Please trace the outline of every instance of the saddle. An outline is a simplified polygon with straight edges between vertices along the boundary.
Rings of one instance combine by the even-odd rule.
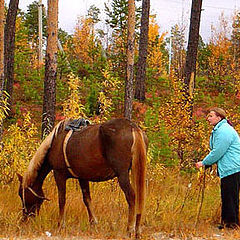
[[[68,131],[70,130],[75,131],[79,131],[84,127],[89,125],[90,123],[90,121],[83,118],[79,118],[81,119],[76,119],[70,120],[66,126],[65,125],[65,130]]]

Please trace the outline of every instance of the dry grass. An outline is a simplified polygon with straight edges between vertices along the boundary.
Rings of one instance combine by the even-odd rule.
[[[67,186],[66,222],[64,229],[59,230],[57,224],[58,213],[57,198],[57,191],[52,175],[45,180],[44,187],[45,195],[52,200],[43,204],[39,216],[24,224],[20,222],[21,212],[21,203],[17,193],[18,185],[16,182],[9,186],[1,186],[0,191],[0,238],[46,238],[46,231],[51,232],[52,236],[56,236],[60,238],[74,238],[82,239],[85,237],[103,239],[126,239],[125,232],[128,211],[126,202],[123,193],[119,188],[116,180],[103,183],[95,183],[91,184],[91,188],[93,205],[99,223],[92,229],[90,228],[85,207],[82,202],[81,191],[75,180],[69,180]],[[143,239],[161,239],[153,236],[155,233],[164,232],[165,236],[177,237],[180,239],[190,239],[194,236],[198,239],[233,239],[240,238],[240,231],[225,231],[219,232],[213,227],[220,220],[220,200],[218,179],[207,176],[206,181],[205,196],[199,220],[196,228],[196,218],[200,201],[199,192],[200,184],[195,173],[191,179],[189,174],[180,174],[175,170],[170,169],[160,170],[156,168],[149,168],[148,173],[148,187],[145,217],[142,226]]]

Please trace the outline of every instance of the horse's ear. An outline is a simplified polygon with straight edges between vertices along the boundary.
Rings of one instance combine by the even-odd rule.
[[[18,178],[20,182],[21,184],[22,182],[23,177],[18,173],[17,174]]]

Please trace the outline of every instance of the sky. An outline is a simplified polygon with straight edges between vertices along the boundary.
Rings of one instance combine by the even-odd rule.
[[[150,7],[151,14],[156,14],[157,22],[160,27],[160,32],[170,32],[171,27],[177,24],[183,24],[188,30],[189,25],[191,9],[191,4],[192,0],[151,0],[151,9]],[[232,20],[232,17],[235,11],[240,11],[240,0],[203,0],[202,8],[203,10],[201,16],[200,33],[204,41],[208,41],[211,36],[211,25],[215,25],[218,23],[220,15],[223,13],[229,22],[229,24]],[[104,2],[112,2],[109,0],[59,0],[59,27],[68,32],[69,33],[73,33],[75,27],[79,16],[84,16],[91,5],[94,5],[103,10],[104,8]],[[28,5],[34,1],[32,0],[19,0],[19,8],[26,11]],[[42,3],[47,7],[47,0],[42,0]],[[104,18],[102,13],[102,22],[104,22]],[[9,4],[9,0],[5,0],[6,3]]]

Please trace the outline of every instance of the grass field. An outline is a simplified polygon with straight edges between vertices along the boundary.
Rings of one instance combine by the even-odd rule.
[[[87,213],[82,200],[81,191],[76,180],[68,180],[67,187],[67,198],[65,222],[65,227],[60,230],[57,225],[58,213],[57,192],[54,180],[51,173],[44,183],[43,187],[45,194],[52,201],[45,201],[40,211],[40,215],[26,223],[21,223],[21,216],[22,212],[20,199],[17,194],[18,190],[18,185],[17,180],[7,186],[2,186],[0,190],[0,238],[13,238],[17,239],[24,238],[32,239],[37,238],[49,238],[47,235],[51,234],[51,238],[65,239],[69,238],[84,239],[127,239],[126,234],[127,213],[128,213],[127,205],[123,194],[118,185],[117,180],[99,183],[91,183],[91,189],[93,206],[99,223],[93,228],[89,226]],[[233,239],[240,238],[240,231],[220,231],[215,228],[220,219],[220,196],[218,179],[210,174],[206,174],[204,193],[203,199],[201,189],[203,180],[197,173],[187,174],[183,174],[174,169],[169,169],[161,167],[149,167],[147,181],[147,196],[144,220],[142,224],[142,239],[164,239],[159,236],[169,236],[169,238],[188,239],[211,239]]]

